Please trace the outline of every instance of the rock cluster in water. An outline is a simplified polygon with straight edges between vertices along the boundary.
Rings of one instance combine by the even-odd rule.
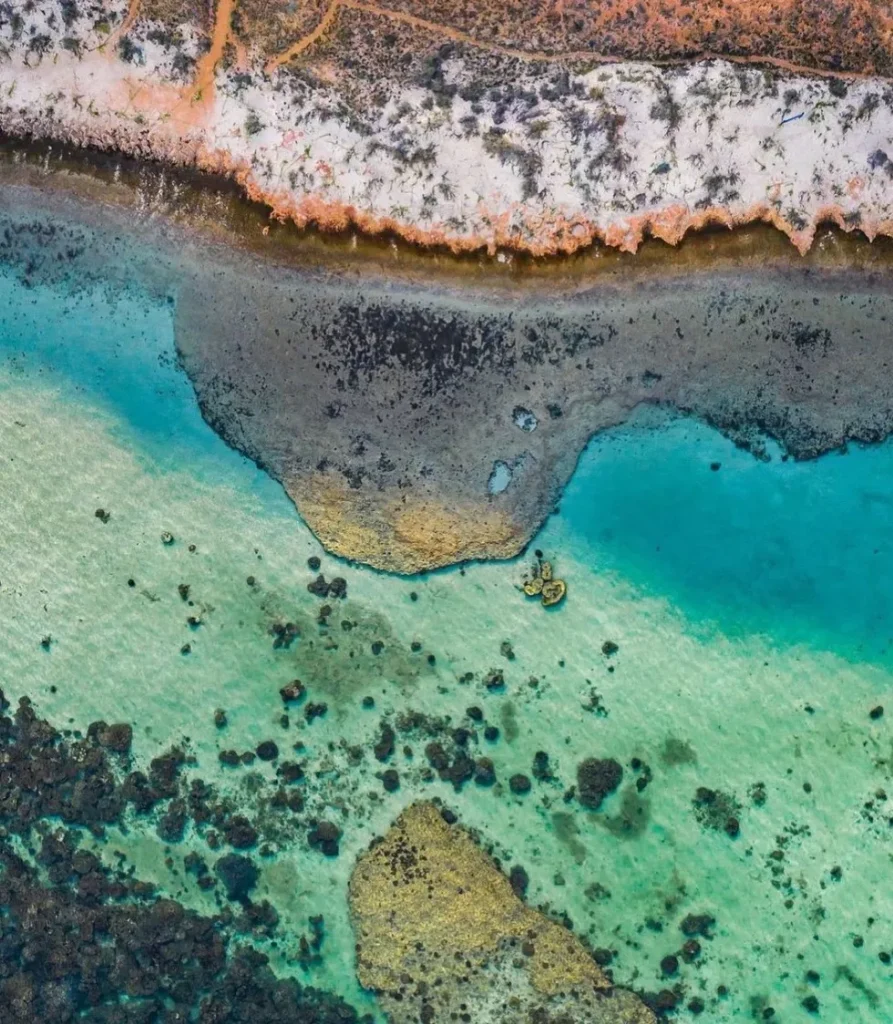
[[[553,570],[550,562],[542,560],[541,553],[537,552],[538,561],[530,575],[523,583],[523,591],[527,597],[540,597],[544,607],[552,607],[562,602],[566,596],[567,588],[565,581],[553,576]]]

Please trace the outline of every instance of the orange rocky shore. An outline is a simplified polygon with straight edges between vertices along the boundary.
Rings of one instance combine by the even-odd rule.
[[[775,4],[771,22],[765,4],[740,1],[720,5],[522,2],[507,19],[485,4],[473,10],[449,0],[423,8],[413,0],[396,0],[388,9],[357,0],[295,5],[264,0],[219,0],[209,18],[207,5],[181,0],[37,0],[26,12],[0,2],[0,42],[7,58],[0,67],[0,130],[35,133],[231,174],[276,217],[335,231],[391,232],[415,243],[458,251],[514,249],[540,256],[573,252],[597,240],[633,252],[648,235],[675,244],[691,229],[766,221],[785,233],[803,253],[824,221],[873,237],[893,231],[893,90],[884,77],[891,70],[888,20],[882,4]],[[683,61],[717,51],[729,59]]]
[[[392,234],[419,246],[444,248],[456,254],[485,250],[492,255],[502,250],[512,250],[538,257],[571,254],[598,242],[633,254],[647,238],[654,238],[675,246],[690,232],[717,226],[731,228],[765,222],[786,235],[801,254],[808,252],[821,225],[833,224],[845,231],[857,230],[871,240],[880,236],[893,237],[893,220],[889,216],[874,222],[862,217],[854,227],[841,206],[820,207],[806,228],[792,223],[768,203],[755,204],[744,211],[718,206],[695,212],[680,204],[624,220],[621,224],[602,227],[582,217],[573,221],[559,214],[552,218],[542,217],[536,222],[525,222],[526,231],[521,233],[515,228],[500,228],[505,213],[484,214],[490,228],[478,234],[453,234],[441,227],[423,228],[388,217],[376,216],[352,206],[311,196],[296,199],[284,194],[270,193],[253,183],[249,168],[232,168],[227,160],[198,160],[197,165],[207,170],[232,172],[251,199],[268,205],[276,219],[293,222],[300,227],[315,227],[337,233],[353,228],[370,235]]]

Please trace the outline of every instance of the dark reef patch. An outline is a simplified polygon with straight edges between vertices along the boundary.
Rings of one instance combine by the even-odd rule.
[[[179,774],[187,759],[178,749],[153,760],[149,774],[129,772],[130,727],[94,723],[82,739],[68,739],[39,717],[25,698],[12,718],[3,713],[10,708],[0,691],[0,1005],[9,1024],[85,1021],[95,1024],[167,1024],[188,1020],[212,1024],[294,1024],[346,1024],[367,1020],[338,997],[273,974],[266,956],[237,938],[242,933],[270,934],[278,919],[269,903],[254,904],[248,899],[259,875],[253,862],[242,854],[225,854],[214,866],[230,898],[243,904],[239,917],[228,906],[213,917],[199,915],[133,877],[122,865],[112,871],[80,843],[87,830],[100,836],[105,826],[122,823],[127,807],[146,814],[162,802],[198,823],[213,819],[207,786],[193,779],[185,802],[173,798],[185,788]],[[185,866],[200,881],[210,878],[204,860],[191,854]],[[23,859],[12,836],[18,836],[34,862]]]
[[[706,828],[716,831],[723,831],[733,838],[739,834],[740,826],[741,804],[734,795],[704,787],[698,787],[693,802],[694,814],[699,823]]]
[[[616,790],[622,780],[623,774],[622,766],[615,760],[589,758],[580,763],[577,770],[577,793],[580,803],[589,810],[599,810],[604,799]]]
[[[85,874],[90,855],[79,851],[70,833],[61,832],[45,836],[38,857],[53,879],[44,884],[37,870],[15,855],[5,841],[0,840],[0,995],[8,1024],[34,1024],[38,1019],[62,1023],[76,1020],[99,1024],[168,1024],[189,1019],[207,1024],[250,1022],[256,1024],[348,1024],[365,1020],[338,998],[290,979],[276,979],[264,954],[233,941],[232,916],[203,917],[170,900],[132,892],[138,883],[126,884],[95,865]]]

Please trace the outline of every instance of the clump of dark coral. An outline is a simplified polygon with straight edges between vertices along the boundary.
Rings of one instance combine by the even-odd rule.
[[[704,787],[698,787],[693,802],[694,816],[703,827],[716,831],[724,831],[733,839],[739,834],[740,826],[741,804],[733,795]]]
[[[200,778],[184,779],[184,769],[195,762],[177,746],[151,760],[147,773],[133,767],[130,756],[131,726],[92,723],[84,736],[63,734],[38,718],[30,701],[23,697],[12,717],[2,713],[9,708],[0,692],[0,826],[24,836],[38,820],[53,817],[66,824],[83,826],[100,838],[106,826],[126,824],[134,815],[153,819],[158,836],[167,843],[181,843],[190,824],[216,850],[222,841],[236,850],[250,850],[261,842],[285,837],[292,841],[300,833],[300,823],[292,817],[303,809],[303,797],[297,790],[285,788],[303,779],[303,768],[295,762],[283,762],[270,793],[257,794],[253,807],[254,822],[247,820],[230,797],[222,797]],[[263,759],[279,748],[270,740],[258,746]],[[223,752],[222,759],[228,764],[230,753],[237,765],[243,761],[236,752]]]
[[[589,810],[599,810],[604,799],[618,788],[623,776],[622,766],[615,759],[603,759],[589,758],[580,763],[577,772],[577,792],[580,803]]]

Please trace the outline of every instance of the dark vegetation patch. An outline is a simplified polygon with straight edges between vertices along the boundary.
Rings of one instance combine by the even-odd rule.
[[[663,765],[673,767],[685,764],[697,764],[697,754],[688,742],[674,737],[667,737],[660,752],[660,759]]]
[[[577,772],[577,795],[581,804],[589,810],[598,810],[605,798],[616,790],[622,780],[623,772],[622,766],[616,760],[589,758],[580,763]]]

